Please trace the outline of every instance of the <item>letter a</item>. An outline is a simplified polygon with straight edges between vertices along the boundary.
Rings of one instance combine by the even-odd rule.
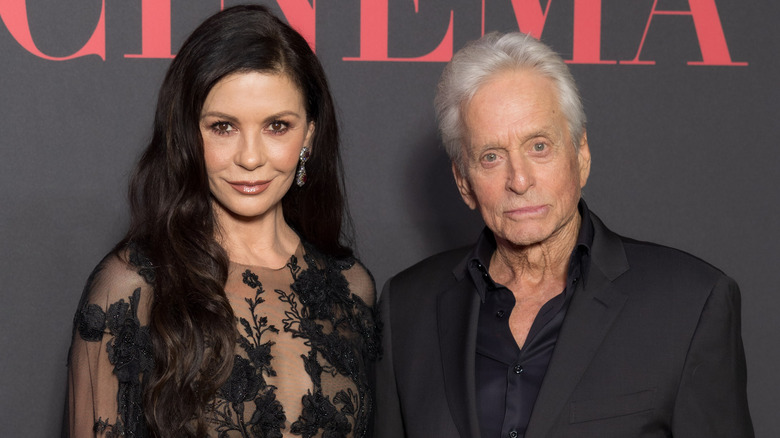
[[[639,59],[651,22],[656,15],[692,15],[694,25],[702,54],[702,61],[688,61],[687,65],[736,66],[747,66],[747,62],[732,62],[721,23],[714,0],[688,0],[690,11],[679,11],[657,10],[658,0],[655,0],[641,41],[635,59],[628,61],[621,61],[620,64],[639,65],[654,65],[656,61],[645,61]]]

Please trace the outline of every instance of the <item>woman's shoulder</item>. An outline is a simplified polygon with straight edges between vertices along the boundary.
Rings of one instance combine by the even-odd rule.
[[[322,253],[312,245],[304,242],[304,248],[307,255],[317,262],[317,264],[324,266],[326,271],[333,276],[343,277],[351,294],[361,298],[363,302],[371,306],[375,305],[376,297],[376,288],[374,279],[371,273],[368,269],[358,258],[353,255],[343,256],[335,256]]]
[[[151,262],[144,256],[139,248],[134,245],[129,245],[106,255],[94,269],[87,280],[79,308],[83,309],[88,306],[97,306],[105,311],[115,306],[131,305],[135,311],[147,309],[150,302],[153,288],[154,272]],[[139,314],[145,314],[142,310]]]
[[[351,266],[343,272],[353,294],[360,296],[363,301],[370,305],[374,306],[376,299],[376,288],[375,281],[372,274],[360,260],[354,257],[350,257],[352,262]]]

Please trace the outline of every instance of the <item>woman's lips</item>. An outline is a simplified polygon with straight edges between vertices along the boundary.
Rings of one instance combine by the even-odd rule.
[[[237,191],[240,193],[250,195],[254,195],[262,193],[270,184],[270,181],[229,181],[228,183]]]

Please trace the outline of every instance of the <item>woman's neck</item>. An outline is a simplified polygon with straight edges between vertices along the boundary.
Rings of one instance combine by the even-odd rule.
[[[217,231],[216,240],[226,251],[230,260],[240,264],[273,268],[283,267],[295,252],[300,242],[298,235],[285,221],[281,204],[260,216],[249,218],[234,215],[216,204],[214,208],[217,225]]]

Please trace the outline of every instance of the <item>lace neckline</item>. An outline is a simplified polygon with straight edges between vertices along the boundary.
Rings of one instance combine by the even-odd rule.
[[[289,268],[291,263],[295,263],[295,259],[302,260],[304,252],[304,244],[302,239],[300,239],[295,249],[295,251],[286,258],[284,264],[278,267],[273,267],[256,264],[251,264],[239,262],[232,259],[229,260],[231,266],[243,269],[250,268],[250,269],[265,272],[278,272]]]

